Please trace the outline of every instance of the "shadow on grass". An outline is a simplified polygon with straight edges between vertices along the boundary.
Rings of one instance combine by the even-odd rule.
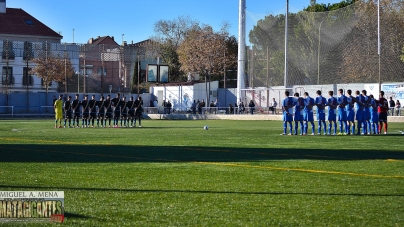
[[[240,148],[218,147],[165,146],[132,146],[88,145],[47,145],[25,144],[2,144],[0,147],[0,162],[73,162],[78,163],[117,162],[202,162],[238,162],[280,160],[306,159],[319,160],[388,160],[404,161],[404,151],[372,150],[345,150],[329,149],[325,150],[319,149],[301,149],[257,148]]]
[[[271,192],[267,192],[241,191],[224,191],[202,190],[191,190],[169,189],[126,189],[104,188],[81,188],[67,187],[63,187],[63,190],[75,190],[97,192],[109,192],[132,193],[184,193],[207,194],[227,194],[250,195],[293,195],[316,196],[366,196],[389,197],[404,197],[404,194],[398,194],[358,193],[336,193],[302,192],[279,192],[275,191]],[[46,191],[47,190],[61,190],[60,187],[34,186],[20,186],[0,185],[0,188],[7,188],[13,190],[29,189]],[[76,218],[89,218],[87,217],[80,217],[80,215]],[[71,214],[73,218],[75,214]]]
[[[64,212],[64,216],[67,218],[71,218],[82,219],[87,219],[91,218],[91,217],[83,215],[72,213],[68,212]]]

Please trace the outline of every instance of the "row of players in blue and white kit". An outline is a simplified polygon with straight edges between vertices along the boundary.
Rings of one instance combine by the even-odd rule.
[[[308,135],[308,123],[311,122],[311,135],[315,135],[315,129],[313,107],[317,107],[316,115],[318,123],[318,128],[317,135],[354,135],[380,134],[384,125],[384,133],[387,134],[387,117],[388,103],[384,96],[384,92],[381,90],[378,101],[372,95],[368,96],[366,90],[355,92],[356,96],[354,97],[351,90],[347,90],[347,96],[343,95],[343,90],[339,88],[337,97],[334,97],[333,91],[328,91],[329,99],[323,97],[320,90],[316,91],[317,96],[315,99],[310,97],[306,91],[303,97],[299,97],[299,93],[295,93],[293,97],[289,97],[289,91],[285,91],[285,98],[282,103],[284,127],[282,135]],[[337,120],[339,123],[339,133],[337,134]],[[328,129],[326,123],[326,113],[327,111]],[[294,121],[294,132],[293,134],[292,121]],[[289,132],[286,131],[289,125]],[[298,131],[300,124],[300,133]],[[355,133],[355,125],[357,130]],[[326,111],[326,106],[329,109]]]

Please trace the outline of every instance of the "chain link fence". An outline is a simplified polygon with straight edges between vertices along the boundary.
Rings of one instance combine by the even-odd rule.
[[[50,83],[50,91],[56,92],[99,93],[104,93],[109,92],[112,86],[112,92],[127,92],[136,91],[135,87],[144,85],[145,77],[146,64],[155,62],[155,55],[150,47],[152,42],[146,42],[134,44],[115,45],[99,44],[54,43],[21,41],[0,40],[0,51],[2,54],[2,59],[0,63],[2,66],[2,74],[0,92],[4,93],[8,93],[12,91],[17,91],[44,90],[44,82],[35,76],[30,74],[30,69],[34,67],[33,58],[42,58],[49,57],[70,60],[75,70],[74,75],[65,75],[65,82],[55,83]],[[137,70],[137,61],[141,61]]]

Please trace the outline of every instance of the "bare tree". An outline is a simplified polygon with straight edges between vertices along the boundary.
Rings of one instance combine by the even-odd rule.
[[[156,39],[162,43],[169,43],[177,49],[185,39],[190,31],[199,26],[199,22],[193,19],[189,16],[179,16],[178,18],[171,20],[160,20],[154,24],[154,30],[156,33]]]
[[[48,92],[49,84],[53,81],[66,83],[67,78],[70,78],[74,73],[74,69],[71,63],[70,58],[64,57],[66,58],[58,58],[54,57],[50,54],[41,54],[40,57],[34,58],[32,61],[37,65],[31,70],[30,74],[34,74],[38,77],[41,78],[46,89],[46,92]]]
[[[205,76],[205,82],[211,81],[211,75],[219,75],[225,72],[226,67],[230,67],[235,65],[237,61],[237,43],[235,37],[229,37],[225,27],[218,32],[213,31],[212,27],[206,25],[201,28],[191,31],[187,37],[178,49],[179,61],[181,64],[181,70],[185,72],[199,73]],[[209,103],[209,97],[207,94],[207,102]]]
[[[236,64],[237,58],[237,49],[234,51],[234,44],[237,43],[234,37],[229,37],[227,32],[224,29],[219,32],[214,32],[210,26],[205,26],[200,29],[192,31],[180,47],[178,51],[179,55],[179,60],[181,64],[181,69],[186,72],[199,73],[206,75],[222,74],[225,67],[230,67]]]
[[[155,53],[159,57],[161,58],[162,62],[169,65],[170,81],[181,81],[185,78],[184,74],[181,70],[177,51],[182,42],[185,40],[189,32],[195,28],[199,28],[199,22],[195,20],[188,16],[179,16],[178,18],[171,20],[160,20],[154,24],[154,29],[157,34],[150,39],[154,42],[150,42],[147,48],[149,52]]]

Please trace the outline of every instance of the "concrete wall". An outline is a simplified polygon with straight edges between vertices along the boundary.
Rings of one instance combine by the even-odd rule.
[[[217,92],[218,95],[218,99],[221,106],[218,107],[228,107],[230,103],[234,106],[235,102],[236,103],[238,104],[237,99],[237,94],[236,96],[237,90],[236,88],[223,89],[225,88],[219,88]]]
[[[181,110],[185,110],[191,107],[193,100],[198,100],[207,102],[207,99],[205,83],[199,83],[189,86],[180,86],[182,85],[174,86],[160,86],[150,87],[150,92],[152,96],[158,100],[159,106],[161,106],[163,100],[170,101],[172,104],[174,109]],[[210,82],[210,87],[211,93],[209,97],[210,101],[215,101],[217,97],[218,81]]]

